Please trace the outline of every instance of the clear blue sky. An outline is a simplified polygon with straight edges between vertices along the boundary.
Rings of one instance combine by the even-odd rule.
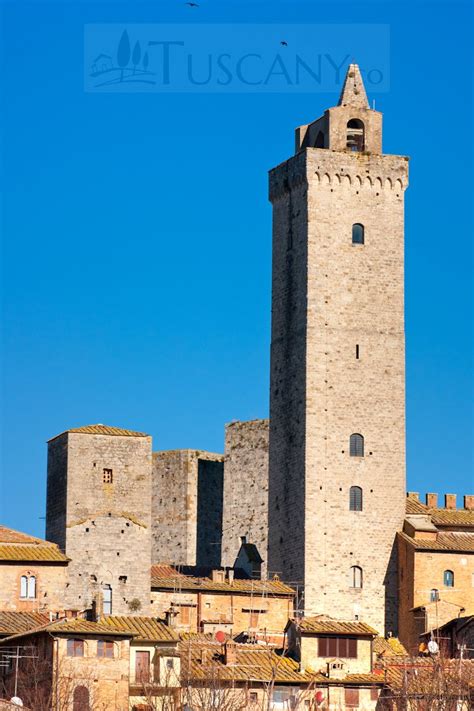
[[[224,422],[268,416],[271,241],[271,212],[267,197],[267,170],[292,154],[294,127],[312,119],[337,101],[336,93],[105,93],[84,92],[84,23],[280,23],[289,26],[294,23],[382,23],[390,25],[390,91],[370,94],[385,117],[384,150],[411,156],[411,184],[406,198],[407,440],[408,489],[462,493],[473,488],[472,427],[472,145],[471,2],[334,2],[199,0],[200,8],[191,10],[181,2],[15,2],[2,4],[2,176],[4,181],[2,315],[3,324],[2,519],[5,524],[42,536],[46,482],[46,439],[69,427],[99,422],[147,431],[153,435],[155,449],[190,447],[222,451]]]

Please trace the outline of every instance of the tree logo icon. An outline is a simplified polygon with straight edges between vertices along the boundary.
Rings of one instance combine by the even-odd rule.
[[[116,52],[115,62],[111,55],[100,53],[91,64],[90,76],[98,81],[95,86],[100,87],[117,84],[131,83],[155,85],[156,81],[152,78],[156,74],[149,70],[149,55],[147,51],[142,54],[142,49],[138,39],[135,43],[132,52],[128,31],[124,30],[120,38]]]

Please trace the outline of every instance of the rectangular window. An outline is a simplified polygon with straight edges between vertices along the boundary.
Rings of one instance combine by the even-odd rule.
[[[135,681],[139,683],[150,682],[150,652],[146,651],[136,651],[135,656]]]
[[[379,697],[379,688],[375,687],[372,687],[371,690],[371,700],[373,701],[377,701]]]
[[[318,657],[335,658],[357,658],[357,638],[341,637],[318,637]]]
[[[103,588],[103,615],[112,615],[112,589],[109,585],[108,587]]]
[[[256,704],[258,701],[258,696],[257,692],[250,692],[249,695],[249,702],[252,704]]]
[[[67,639],[67,656],[76,657],[84,657],[84,641],[77,639]]]
[[[179,624],[185,625],[189,625],[190,623],[190,614],[191,608],[188,606],[180,606],[179,617]]]
[[[113,481],[113,470],[109,468],[104,468],[103,471],[103,483],[112,483]]]
[[[112,641],[100,640],[97,643],[97,657],[112,658],[114,657],[114,644]]]
[[[249,628],[254,629],[258,628],[259,617],[259,613],[256,611],[251,611],[249,617]]]
[[[346,708],[359,708],[359,689],[355,688],[345,688],[345,704]]]

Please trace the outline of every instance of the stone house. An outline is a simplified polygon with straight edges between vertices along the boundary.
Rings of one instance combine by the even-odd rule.
[[[199,576],[185,575],[173,567],[165,565],[152,566],[152,579],[151,608],[157,617],[170,619],[170,623],[177,631],[192,632],[216,632],[221,631],[233,637],[245,631],[252,636],[258,633],[265,633],[269,635],[280,635],[288,619],[293,613],[295,590],[278,580],[265,580],[243,579],[235,577],[232,570],[213,570],[209,576]]]
[[[420,636],[447,623],[455,618],[474,614],[474,496],[465,496],[463,509],[456,508],[456,496],[447,494],[444,508],[438,507],[437,495],[427,493],[426,504],[420,503],[418,494],[410,493],[407,500],[407,512],[402,531],[398,533],[399,617],[399,637],[409,652],[417,655],[419,645],[423,641]]]
[[[426,649],[430,639],[434,639],[438,643],[441,653],[444,657],[474,660],[474,615],[455,618],[443,625],[422,634],[421,637]]]
[[[2,691],[11,698],[16,684],[18,696],[36,711],[46,711],[52,707],[60,711],[98,711],[104,709],[113,709],[117,711],[129,711],[129,684],[130,644],[133,634],[123,630],[119,631],[79,618],[55,621],[6,637],[0,641],[0,658],[10,663],[0,668]],[[16,649],[19,659],[15,660]]]
[[[1,580],[0,591],[0,610],[37,612],[64,609],[64,596],[67,579],[68,558],[55,544],[0,525],[0,576]]]

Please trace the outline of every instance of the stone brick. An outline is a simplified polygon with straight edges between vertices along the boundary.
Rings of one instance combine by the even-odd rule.
[[[152,518],[152,551],[153,563],[165,562],[177,565],[202,565],[219,566],[221,557],[222,518],[223,514],[223,455],[197,450],[184,449],[157,452],[153,453]]]
[[[403,524],[405,501],[404,227],[404,192],[407,185],[407,159],[402,156],[381,154],[381,141],[370,132],[380,130],[381,122],[368,107],[361,109],[346,96],[346,103],[337,107],[337,125],[326,139],[325,148],[315,148],[309,140],[297,154],[270,172],[270,197],[273,207],[272,333],[270,410],[269,569],[280,573],[287,582],[304,585],[304,608],[307,614],[335,614],[340,618],[353,619],[356,614],[382,632],[396,629],[396,563],[395,534]],[[365,123],[365,152],[346,151],[344,141],[347,122],[358,117]],[[349,440],[351,433],[362,433],[365,439],[365,457],[349,457]],[[349,488],[354,485],[363,488],[363,511],[349,511]],[[349,577],[352,565],[363,568],[363,589],[350,588]],[[365,244],[352,244],[352,225],[359,222],[365,226]]]
[[[266,562],[268,542],[268,448],[269,426],[268,420],[255,420],[245,422],[237,421],[226,425],[225,446],[223,534],[222,553],[222,565],[233,566],[241,544],[241,537],[246,536],[247,542],[255,544],[263,560],[262,572],[264,576],[268,568]]]
[[[49,441],[46,537],[60,546],[71,559],[64,607],[87,609],[95,602],[100,611],[104,589],[109,585],[112,589],[112,604],[114,614],[130,614],[132,601],[139,600],[141,614],[147,614],[150,602],[151,526],[151,438],[147,436],[115,436],[68,431]],[[106,483],[108,470],[112,472],[110,483]]]

